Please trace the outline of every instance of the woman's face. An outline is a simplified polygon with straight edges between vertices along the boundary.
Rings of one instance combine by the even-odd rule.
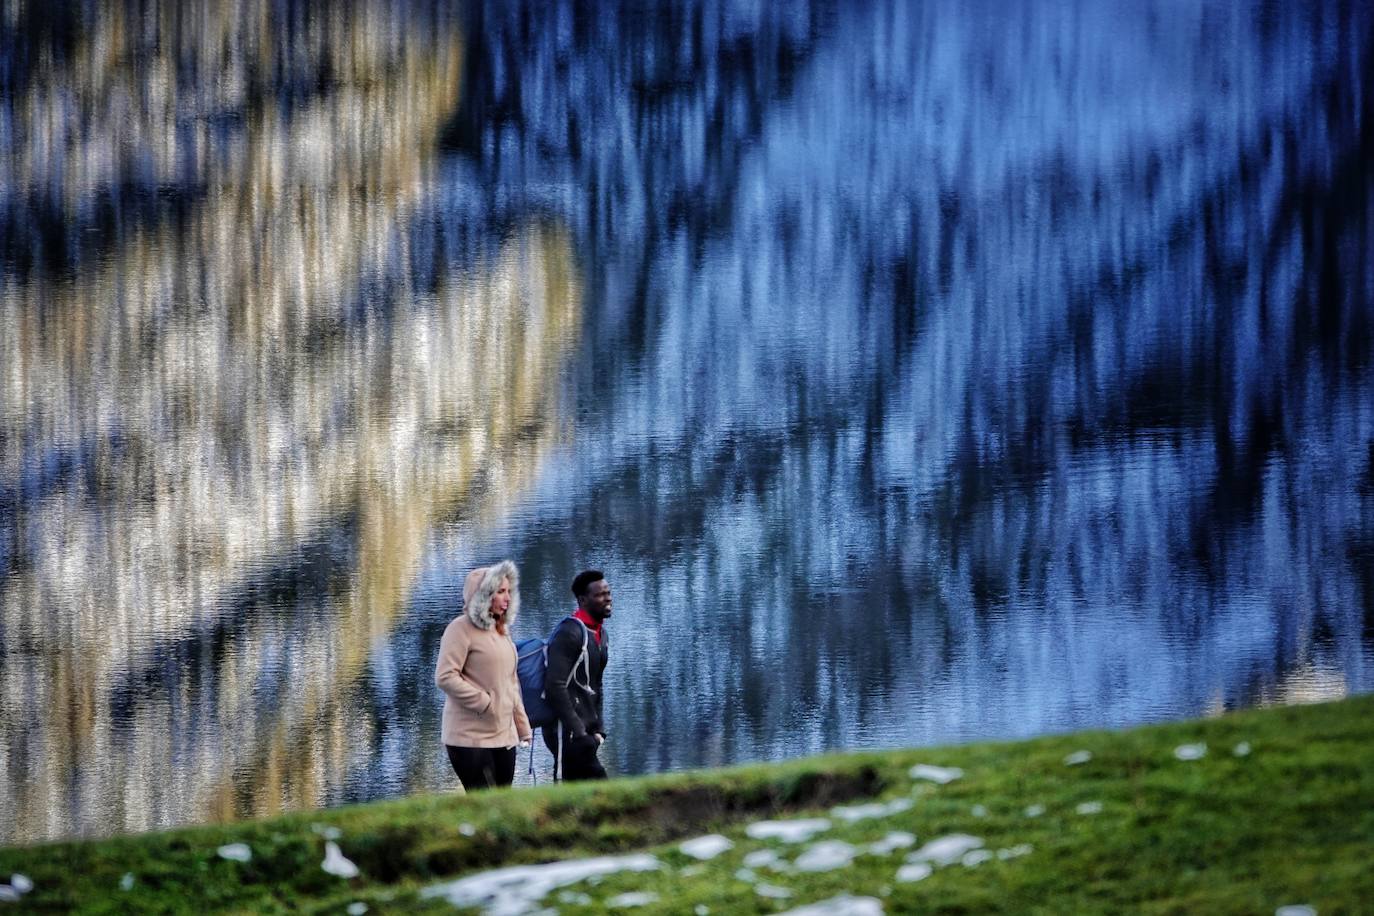
[[[498,620],[503,620],[508,610],[511,600],[511,592],[509,578],[503,578],[492,598],[490,609],[493,617]]]

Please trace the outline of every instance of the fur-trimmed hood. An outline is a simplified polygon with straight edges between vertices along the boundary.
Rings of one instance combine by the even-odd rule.
[[[495,621],[490,613],[491,601],[502,580],[509,577],[511,597],[510,604],[505,618],[507,629],[511,628],[518,614],[519,608],[518,572],[515,564],[508,559],[491,566],[474,569],[467,576],[464,587],[464,614],[473,625],[485,631],[494,628]]]

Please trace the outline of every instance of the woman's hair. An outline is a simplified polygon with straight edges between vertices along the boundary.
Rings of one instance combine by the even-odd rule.
[[[479,567],[468,574],[464,584],[464,613],[472,624],[483,630],[495,629],[504,635],[513,624],[519,610],[518,571],[513,561],[506,560],[488,567]],[[491,601],[503,580],[509,580],[510,592],[510,603],[503,620],[497,622],[490,612]]]

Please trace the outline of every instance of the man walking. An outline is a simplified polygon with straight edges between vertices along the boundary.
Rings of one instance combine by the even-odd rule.
[[[556,773],[561,749],[562,778],[569,781],[606,778],[607,774],[597,755],[606,733],[603,716],[602,676],[608,659],[608,637],[604,625],[612,610],[611,589],[600,570],[587,570],[578,574],[571,584],[578,608],[556,628],[548,643],[545,695],[558,720],[556,727],[541,729],[546,744],[554,755]]]

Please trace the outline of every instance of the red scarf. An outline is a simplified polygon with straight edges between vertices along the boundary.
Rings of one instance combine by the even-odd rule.
[[[580,607],[575,610],[571,616],[585,624],[595,637],[599,647],[602,642],[602,621],[595,620]]]

